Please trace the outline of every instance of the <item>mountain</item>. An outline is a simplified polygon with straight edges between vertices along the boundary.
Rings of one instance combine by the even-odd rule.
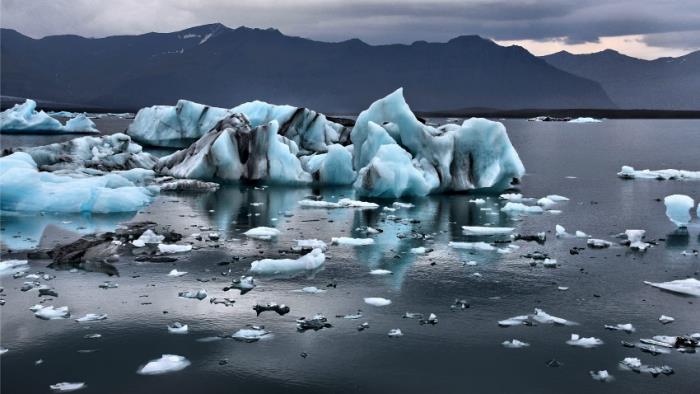
[[[673,58],[668,57],[651,60],[638,59],[621,54],[613,50],[605,50],[597,53],[576,55],[564,51],[542,57],[550,64],[558,68],[576,75],[599,82],[612,100],[621,108],[640,109],[675,109],[696,110],[700,109],[700,51],[693,52],[684,56]]]
[[[610,108],[615,106],[598,83],[560,70],[517,46],[503,47],[477,36],[461,36],[444,43],[415,42],[409,45],[369,45],[357,39],[332,43],[287,36],[274,29],[230,28],[220,24],[211,24],[171,33],[151,33],[133,36],[114,36],[96,39],[70,35],[51,36],[40,39],[32,39],[13,30],[3,29],[0,33],[2,95],[116,108],[136,108],[156,104],[174,104],[179,97],[225,107],[256,99],[308,107],[328,112],[351,113],[364,109],[373,101],[403,85],[408,102],[417,110],[440,110],[470,107],[507,108]]]

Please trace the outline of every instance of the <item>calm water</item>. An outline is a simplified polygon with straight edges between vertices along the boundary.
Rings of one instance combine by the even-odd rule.
[[[136,263],[131,256],[121,256],[117,289],[101,290],[98,285],[109,278],[105,274],[46,270],[46,261],[32,261],[31,272],[48,271],[58,277],[49,283],[60,295],[49,305],[69,306],[73,315],[108,313],[107,321],[81,325],[72,320],[41,321],[27,309],[39,300],[36,291],[19,292],[24,279],[0,278],[7,303],[1,307],[1,345],[10,351],[0,356],[2,393],[48,393],[50,384],[65,381],[86,382],[85,393],[298,392],[491,392],[697,392],[700,355],[677,353],[655,356],[621,346],[619,341],[700,332],[699,300],[660,291],[643,284],[644,280],[665,281],[699,275],[700,258],[680,255],[683,250],[700,249],[699,229],[691,229],[690,235],[676,234],[657,198],[680,192],[700,200],[700,182],[623,181],[615,176],[620,167],[700,169],[700,120],[611,120],[598,124],[533,123],[522,120],[505,120],[510,136],[528,170],[520,190],[527,198],[559,193],[572,199],[557,206],[563,213],[523,216],[519,221],[498,212],[502,203],[491,197],[481,207],[467,202],[475,196],[448,195],[409,200],[417,206],[392,213],[417,223],[387,221],[382,211],[300,209],[296,202],[311,194],[322,194],[327,201],[352,196],[352,189],[254,189],[230,185],[208,195],[162,194],[154,204],[136,215],[96,217],[77,216],[3,217],[3,242],[18,248],[36,244],[47,224],[88,232],[128,220],[153,220],[186,234],[201,232],[198,227],[213,227],[223,235],[217,247],[196,241],[198,249],[168,264]],[[245,273],[254,259],[282,257],[296,239],[366,236],[356,229],[366,225],[384,230],[370,247],[330,246],[324,270],[290,278],[257,278],[260,286],[244,296],[221,290],[230,280],[220,274],[230,268],[233,278]],[[522,248],[510,254],[459,251],[446,246],[449,241],[493,240],[462,236],[461,226],[488,224],[517,227],[520,233],[549,232],[546,245],[517,242]],[[667,239],[641,255],[621,246],[569,255],[569,248],[586,244],[582,239],[555,239],[554,224],[609,240],[626,229],[646,229],[648,239]],[[497,320],[532,312],[535,307],[580,324],[572,327],[548,326],[498,328]],[[193,364],[181,372],[156,376],[138,376],[137,368],[164,353],[186,356]],[[232,333],[248,324],[264,325],[274,336],[269,340],[246,344],[228,339],[203,343],[196,339]],[[618,370],[618,362],[626,357],[639,357],[644,364],[673,366],[675,375],[657,377]],[[324,313],[334,327],[314,332],[296,333],[295,318]],[[231,307],[176,297],[179,291],[205,288],[211,297],[233,297],[237,303]],[[248,241],[241,233],[255,226],[276,226],[282,233],[275,241]],[[532,267],[523,254],[538,250],[558,259],[560,268]],[[565,345],[572,333],[601,338],[606,344],[592,350]],[[292,312],[282,317],[268,311],[257,318],[252,308],[258,302],[287,303]],[[48,137],[2,136],[3,147],[44,144]],[[434,326],[401,317],[405,312],[436,313],[440,322]],[[617,379],[608,385],[592,380],[587,371],[606,369]],[[603,330],[603,324],[632,323],[638,330],[632,334]],[[188,335],[169,335],[165,326],[177,320],[190,326]],[[123,130],[128,123],[122,120],[97,120],[106,132]],[[506,349],[500,343],[515,338],[532,344],[528,349]],[[363,297],[383,297],[393,300],[387,307],[364,305]],[[472,307],[461,311],[449,310],[455,298],[465,298]],[[322,295],[294,292],[306,285],[327,289]],[[365,318],[351,321],[334,317],[362,310]],[[427,255],[414,255],[408,251],[420,245],[435,249]],[[398,237],[414,232],[434,235],[431,240]],[[394,275],[376,276],[368,273],[377,267],[391,270]],[[189,273],[179,279],[165,276],[173,268]],[[662,313],[677,320],[666,326],[656,321]],[[400,327],[403,338],[387,338],[388,330]],[[564,365],[550,369],[545,363],[553,357]],[[242,258],[228,266],[216,265],[235,256]],[[355,327],[366,320],[371,327],[359,333]],[[88,333],[101,333],[101,339],[83,339]],[[292,210],[292,218],[280,214]],[[325,287],[335,280],[337,288]],[[474,260],[476,267],[462,264]]]

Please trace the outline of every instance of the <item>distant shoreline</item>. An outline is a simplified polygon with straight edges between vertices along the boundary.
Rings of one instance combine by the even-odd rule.
[[[505,110],[485,108],[437,111],[415,111],[416,115],[425,118],[445,117],[466,118],[472,117],[529,119],[539,116],[548,116],[560,118],[571,117],[571,118],[582,117],[604,118],[611,119],[700,119],[700,110],[663,110],[641,109],[516,109]],[[36,100],[39,109],[47,111],[61,111],[99,113],[136,113],[140,108],[118,107],[101,107]],[[12,97],[5,96],[0,99],[0,110],[4,110],[24,101],[24,98]],[[327,113],[326,116],[351,117],[357,116],[358,113]]]

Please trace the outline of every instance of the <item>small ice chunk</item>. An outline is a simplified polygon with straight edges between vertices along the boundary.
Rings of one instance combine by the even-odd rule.
[[[499,321],[498,320],[498,325],[502,327],[508,327],[521,325],[525,325],[529,317],[528,315],[520,315],[518,316],[513,317]]]
[[[576,325],[577,323],[558,317],[550,315],[541,309],[537,308],[536,307],[533,315],[533,319],[542,324],[550,324],[565,325],[569,326],[572,325]]]
[[[523,200],[523,195],[518,193],[504,193],[506,194],[501,194],[499,197],[504,200],[515,202],[519,202]]]
[[[569,201],[569,198],[559,195],[554,194],[550,194],[545,197],[552,201],[557,202]]]
[[[268,275],[275,274],[291,273],[308,270],[315,270],[325,263],[325,255],[321,249],[313,249],[312,251],[296,259],[265,259],[252,262],[250,271],[251,273]]]
[[[666,207],[666,214],[670,221],[674,223],[678,227],[687,227],[691,220],[690,210],[694,207],[694,200],[687,195],[675,194],[676,195],[671,195],[664,198],[664,203]]]
[[[371,270],[370,273],[372,275],[388,275],[392,274],[392,271],[384,269],[373,269],[375,270]]]
[[[187,334],[188,332],[188,325],[180,323],[181,322],[174,322],[167,325],[168,332],[174,334]]]
[[[607,248],[613,245],[612,242],[607,241],[605,240],[591,238],[587,240],[587,245],[592,248],[600,249]]]
[[[242,296],[256,287],[254,278],[251,276],[242,276],[237,279],[233,279],[231,285],[224,288],[223,290],[226,291],[233,289],[239,289]]]
[[[602,345],[604,343],[601,339],[593,337],[581,337],[577,334],[571,334],[571,339],[565,342],[569,345],[581,347],[586,348],[591,348]]]
[[[645,234],[645,230],[629,230],[629,229],[624,232],[628,238],[630,242],[630,248],[641,251],[644,251],[651,245],[642,241]]]
[[[555,268],[559,265],[558,264],[556,259],[546,258],[543,262],[543,266],[547,268]]]
[[[83,382],[73,382],[75,383],[67,382],[61,382],[55,384],[49,385],[50,389],[56,392],[70,392],[82,389],[88,386]]]
[[[361,201],[357,200],[353,200],[348,198],[344,198],[336,202],[331,202],[320,200],[312,200],[308,199],[299,201],[299,205],[305,208],[325,208],[329,209],[340,208],[350,208],[371,209],[375,209],[379,208],[379,205],[375,203]]]
[[[481,198],[477,198],[475,199],[471,199],[467,202],[472,203],[477,205],[481,205],[486,203],[487,202],[483,199]]]
[[[537,204],[545,209],[548,209],[555,205],[555,201],[552,200],[546,197],[544,197],[537,200]]]
[[[255,342],[259,340],[270,336],[271,334],[262,327],[256,326],[251,326],[251,327],[237,330],[232,336],[233,339],[243,342]]]
[[[555,227],[556,237],[561,238],[570,236],[571,235],[567,233],[565,228],[562,226],[558,224]]]
[[[687,278],[685,279],[676,280],[668,282],[654,282],[644,281],[645,284],[658,288],[672,292],[682,294],[690,295],[700,297],[700,280],[693,278]]]
[[[390,305],[392,303],[391,300],[379,297],[367,297],[363,299],[365,303],[370,305],[379,307],[384,306]]]
[[[331,240],[332,243],[338,245],[364,246],[374,244],[374,239],[370,238],[362,238],[340,237],[333,237]]]
[[[192,250],[192,245],[165,244],[158,244],[158,249],[161,253],[166,254],[171,254],[188,252]]]
[[[150,375],[161,374],[179,371],[189,366],[192,363],[184,357],[177,355],[164,354],[161,358],[149,361],[146,365],[138,369],[137,374]]]
[[[668,316],[662,314],[659,318],[658,320],[663,324],[667,324],[671,323],[676,320],[672,317]]]
[[[502,342],[502,346],[507,347],[505,348],[510,348],[514,349],[528,347],[530,346],[530,344],[516,339],[512,339],[511,341],[506,341]]]
[[[207,297],[207,292],[204,288],[199,290],[190,290],[177,293],[179,297],[183,298],[203,300]]]
[[[159,235],[155,233],[150,229],[145,230],[138,239],[132,241],[133,246],[139,248],[144,247],[148,244],[158,244],[162,242],[165,238],[163,235]]]
[[[485,251],[496,251],[497,248],[485,242],[449,242],[448,245],[449,246],[456,249],[472,250]]]
[[[628,333],[632,333],[636,331],[635,327],[632,324],[628,323],[627,324],[623,324],[607,325],[604,326],[606,329],[616,331],[623,331]]]
[[[635,370],[639,370],[642,366],[641,360],[639,358],[631,357],[627,357],[620,362],[620,366],[623,367],[627,369]]]
[[[320,249],[323,251],[327,250],[327,245],[324,241],[316,239],[310,239],[306,240],[296,240],[297,244],[297,248],[304,249],[309,249],[307,248],[314,249]]]
[[[569,123],[598,123],[602,122],[602,120],[590,117],[579,117],[566,121]]]
[[[35,311],[34,315],[39,318],[45,320],[53,320],[66,319],[70,317],[69,308],[66,306],[56,308],[53,306],[42,306]]]
[[[397,202],[393,202],[392,206],[397,209],[409,209],[415,207],[415,205],[411,203],[406,203],[395,201]]]
[[[581,238],[588,238],[589,236],[589,235],[582,231],[578,230],[575,232],[575,236]]]
[[[507,202],[500,210],[509,214],[516,214],[537,213],[541,213],[545,210],[540,206],[528,206],[524,204],[517,202]]]
[[[80,318],[76,319],[76,322],[81,322],[79,323],[88,322],[92,322],[106,320],[108,316],[106,315],[108,314],[101,314],[89,313]]]
[[[629,166],[622,166],[621,171],[616,174],[623,179],[634,179],[638,178],[643,179],[670,180],[700,180],[700,171],[693,171],[672,169],[652,170],[647,169],[643,170],[637,170],[633,167]]]
[[[410,249],[410,253],[415,254],[426,254],[428,251],[428,249],[424,247],[415,247],[417,248],[412,248]]]
[[[243,234],[248,237],[256,239],[265,240],[269,240],[279,235],[281,233],[278,229],[267,227],[262,226],[258,227],[248,230]]]
[[[183,271],[179,271],[176,269],[172,269],[168,274],[169,277],[179,277],[183,276],[187,274],[188,273]]]
[[[466,235],[491,235],[510,234],[515,228],[509,227],[501,227],[479,226],[462,226],[463,233]]]
[[[308,286],[310,287],[305,287],[298,291],[306,293],[313,294],[325,293],[326,291],[327,290],[316,288],[318,287],[312,286]]]
[[[402,331],[400,329],[396,328],[395,329],[391,329],[388,333],[388,336],[391,338],[395,338],[402,337],[403,335]]]
[[[593,380],[604,382],[609,382],[614,380],[613,376],[609,374],[607,370],[601,370],[599,371],[589,371],[590,375],[591,376]]]

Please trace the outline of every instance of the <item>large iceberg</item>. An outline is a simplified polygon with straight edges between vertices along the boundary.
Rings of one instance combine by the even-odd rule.
[[[38,171],[37,164],[27,152],[17,152],[10,155],[0,158],[0,211],[32,211],[70,213],[90,212],[95,213],[128,212],[136,211],[152,202],[158,192],[158,187],[145,185],[152,183],[155,173],[150,170],[139,168],[123,171],[116,171],[98,176],[93,176],[76,172],[62,174]]]
[[[246,103],[224,112],[213,128],[187,148],[160,159],[155,169],[162,174],[182,178],[228,181],[262,181],[287,184],[302,184],[316,182],[323,184],[353,184],[359,195],[378,197],[422,196],[443,191],[491,190],[498,191],[505,189],[523,176],[525,169],[502,124],[484,119],[471,118],[460,125],[449,124],[437,128],[420,123],[404,100],[402,88],[372,104],[369,109],[360,114],[351,132],[346,128],[313,111],[287,106],[277,106],[261,102]],[[135,138],[145,138],[152,144],[182,135],[185,131],[172,132],[173,128],[151,129],[146,138],[136,120],[128,132]],[[146,109],[138,114],[151,116],[153,124],[170,123],[157,121],[159,116],[171,119],[171,111]],[[191,136],[204,131],[198,119],[179,120],[181,125],[194,124],[196,129]],[[172,111],[182,117],[189,111]],[[199,120],[203,112],[192,111]],[[177,105],[186,108],[182,101]]]
[[[16,105],[0,113],[0,132],[31,133],[98,133],[96,126],[85,114],[80,114],[71,119],[64,125],[58,120],[52,117],[43,111],[36,111],[36,102],[28,98],[24,103]]]

